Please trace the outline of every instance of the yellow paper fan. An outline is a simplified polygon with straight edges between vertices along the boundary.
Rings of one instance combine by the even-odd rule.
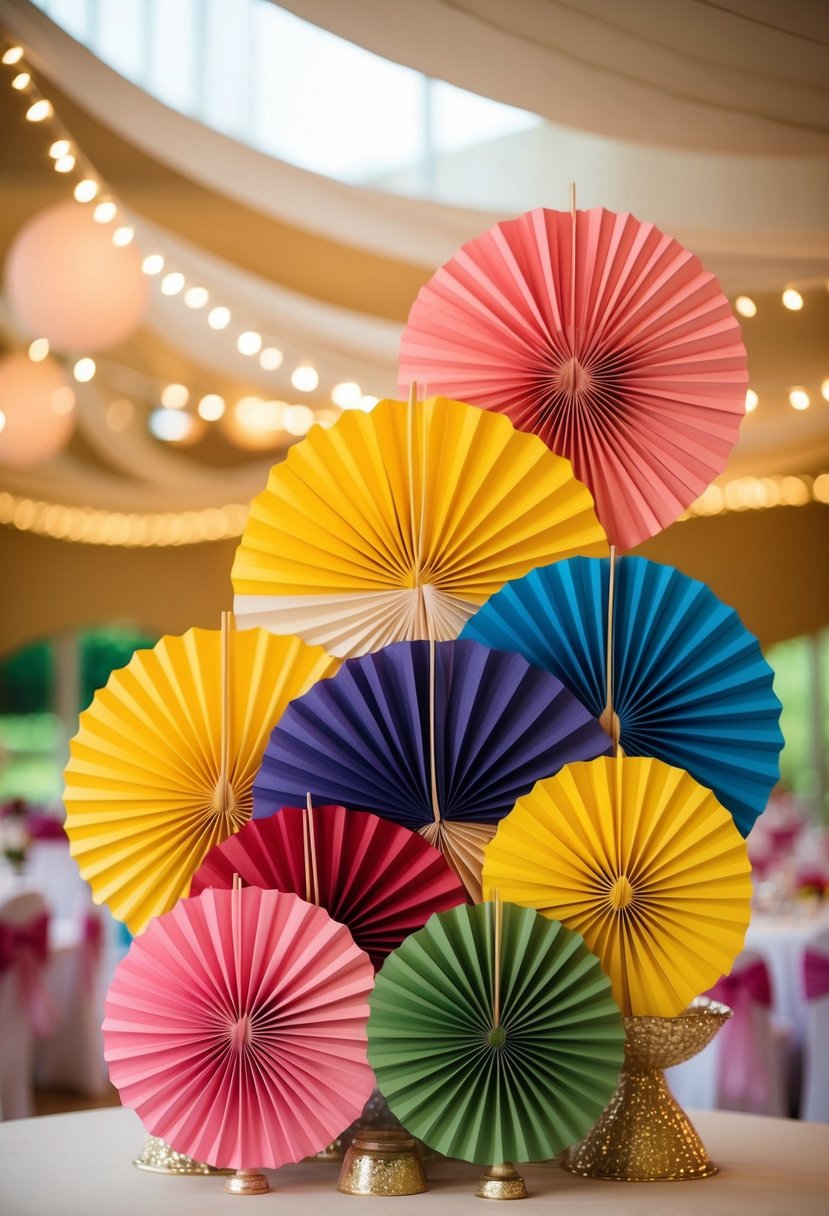
[[[536,436],[517,431],[505,417],[441,397],[419,402],[381,401],[370,414],[347,412],[330,429],[314,428],[271,472],[267,487],[255,500],[231,571],[239,624],[261,625],[277,633],[294,633],[340,657],[364,654],[395,641],[455,638],[472,612],[503,584],[538,565],[575,554],[604,555],[608,548],[588,491],[573,476],[569,462],[551,453]]]
[[[252,786],[268,736],[290,700],[338,669],[339,662],[297,638],[277,637],[263,630],[219,631],[192,629],[180,637],[164,636],[153,649],[137,651],[126,667],[114,672],[81,716],[65,773],[66,831],[82,877],[89,882],[96,902],[105,902],[133,933],[140,933],[153,917],[169,909],[188,891],[191,878],[211,847],[239,829],[251,817]]]
[[[743,943],[750,916],[751,880],[746,844],[729,814],[709,792],[685,772],[653,759],[618,756],[565,766],[556,776],[539,782],[501,823],[485,854],[483,877],[485,899],[496,889],[500,898],[534,908],[578,931],[610,976],[615,998],[625,1014],[673,1016],[728,972]]]

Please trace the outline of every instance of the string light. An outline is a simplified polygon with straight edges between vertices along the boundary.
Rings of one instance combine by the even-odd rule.
[[[319,377],[315,368],[310,365],[300,365],[291,373],[291,384],[297,391],[308,392],[314,391],[317,387],[319,382]]]
[[[808,392],[801,386],[795,386],[790,391],[788,395],[789,401],[792,407],[799,411],[803,411],[809,408],[810,402],[810,398]]]
[[[86,203],[91,201],[96,197],[99,188],[97,183],[94,179],[88,178],[84,178],[76,184],[73,193],[76,200],[81,203]]]
[[[745,408],[747,413],[751,413],[755,411],[759,402],[758,394],[753,389],[749,388],[746,392],[745,401]]]
[[[290,434],[298,437],[306,434],[315,420],[313,412],[309,407],[300,404],[288,405],[283,414],[283,427]]]
[[[262,344],[262,337],[257,331],[244,331],[239,336],[237,340],[237,348],[241,354],[248,356],[256,355],[260,351]]]
[[[181,292],[185,284],[184,274],[174,271],[165,275],[160,284],[160,289],[162,294],[169,297],[175,296]]]
[[[222,330],[226,328],[230,322],[231,316],[230,310],[224,306],[217,306],[210,310],[207,319],[208,325],[215,330]]]
[[[823,399],[829,402],[829,378],[822,380],[820,392]]]
[[[2,54],[3,64],[20,65],[10,82],[19,91],[27,90],[29,103],[25,118],[32,122],[52,122],[52,137],[48,152],[58,173],[78,175],[72,191],[79,203],[94,203],[93,218],[99,224],[112,223],[119,211],[119,206],[88,160],[74,146],[69,134],[58,120],[52,102],[41,94],[25,61],[25,53],[22,47],[10,47]],[[194,311],[205,308],[210,299],[210,292],[203,286],[188,287],[183,272],[167,265],[162,252],[152,251],[142,258],[142,270],[149,277],[160,276],[158,288],[163,296],[172,297],[181,294],[184,305]],[[250,328],[242,331],[237,338],[237,347],[241,353],[257,358],[263,371],[277,371],[284,363],[284,354],[275,344],[266,342],[261,330]],[[311,392],[319,385],[319,373],[308,363],[302,363],[295,371],[291,380],[300,392]],[[225,330],[231,322],[231,310],[223,304],[216,304],[204,313],[208,326],[215,331]],[[115,246],[127,246],[137,237],[132,224],[121,223],[111,234]],[[305,413],[289,415],[297,432],[304,427],[307,420]],[[93,361],[79,360],[76,366],[82,375],[90,370],[95,375]],[[275,414],[289,407],[281,401],[276,410],[268,408],[271,422]],[[206,394],[211,400],[205,408],[210,412],[219,407],[211,403],[219,394]],[[351,388],[351,397],[357,401],[357,389]],[[329,411],[329,422],[336,418],[337,414]],[[341,381],[352,386],[352,381]]]
[[[271,371],[275,371],[282,365],[284,358],[282,351],[272,346],[265,346],[259,355],[259,364],[264,370]]]
[[[184,294],[183,300],[186,306],[191,309],[197,310],[205,306],[209,299],[209,293],[204,287],[196,286],[188,289]]]
[[[150,276],[158,275],[164,267],[164,258],[161,254],[153,253],[144,257],[142,264],[142,270],[145,275]]]
[[[225,399],[218,394],[210,393],[202,397],[197,406],[197,412],[202,419],[209,422],[216,421],[224,415],[226,408]]]
[[[180,410],[187,406],[190,396],[189,390],[185,385],[178,383],[172,383],[165,386],[160,395],[162,406],[167,409],[176,410]]]
[[[41,98],[28,107],[25,117],[29,121],[35,123],[40,122],[52,117],[54,113],[52,104],[47,98]]]
[[[47,338],[42,337],[33,340],[28,347],[28,354],[31,361],[36,363],[45,360],[49,354],[49,342]]]
[[[358,408],[363,395],[360,386],[353,382],[343,382],[334,386],[331,393],[331,398],[334,403],[344,409],[353,409]]]
[[[750,318],[755,316],[757,312],[757,308],[756,304],[752,298],[744,295],[735,298],[735,308],[738,314],[746,318]]]
[[[91,357],[83,357],[76,362],[73,368],[73,373],[74,377],[78,382],[83,383],[89,382],[94,378],[96,371],[96,363]]]
[[[87,544],[127,547],[159,547],[178,546],[237,537],[243,533],[249,505],[232,503],[219,507],[209,507],[196,511],[145,514],[135,513],[128,514],[17,497],[7,492],[0,492],[0,523],[37,534]]]
[[[793,288],[787,288],[782,294],[782,304],[789,310],[794,311],[798,311],[802,309],[804,304],[804,299],[800,292]]]
[[[93,217],[94,221],[100,224],[108,224],[114,219],[117,212],[117,205],[111,200],[105,200],[98,203],[93,212]]]

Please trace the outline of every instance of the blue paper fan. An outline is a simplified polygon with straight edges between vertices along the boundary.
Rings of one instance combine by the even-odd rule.
[[[421,642],[396,643],[369,655],[348,660],[333,678],[324,680],[289,705],[270,737],[254,787],[254,818],[269,815],[285,805],[303,804],[309,792],[315,802],[335,803],[372,812],[419,832],[444,852],[473,898],[479,898],[482,851],[500,820],[536,781],[576,759],[590,759],[609,751],[609,739],[592,714],[552,674],[538,670],[517,654],[496,651],[473,642]]]
[[[613,616],[613,708],[620,719],[620,744],[627,755],[653,757],[685,770],[714,793],[731,812],[740,831],[747,835],[779,778],[778,755],[784,743],[779,724],[781,705],[773,690],[773,674],[755,637],[745,629],[736,612],[722,603],[706,585],[673,569],[636,556],[617,560]],[[554,674],[598,716],[606,703],[606,637],[610,562],[606,559],[575,558],[541,568],[499,590],[467,624],[461,637],[521,653],[530,663]]]

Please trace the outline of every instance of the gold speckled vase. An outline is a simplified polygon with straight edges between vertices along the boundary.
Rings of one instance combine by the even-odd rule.
[[[670,1092],[662,1070],[692,1058],[708,1044],[731,1014],[730,1008],[702,996],[676,1017],[623,1016],[626,1033],[625,1060],[613,1098],[584,1140],[570,1149],[562,1163],[572,1173],[588,1177],[633,1182],[698,1179],[718,1172],[695,1129]]]

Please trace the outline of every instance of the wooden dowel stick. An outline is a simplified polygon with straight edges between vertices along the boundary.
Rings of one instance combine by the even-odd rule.
[[[495,1027],[499,1027],[501,1022],[500,997],[500,968],[502,925],[502,905],[496,889],[493,893],[493,935],[494,943],[493,947],[494,955],[493,1006],[493,1019]]]

